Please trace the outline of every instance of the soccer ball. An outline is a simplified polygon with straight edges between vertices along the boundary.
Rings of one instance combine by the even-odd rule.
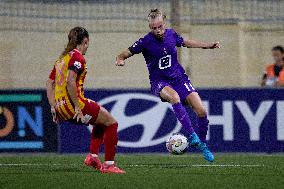
[[[189,143],[187,138],[182,134],[178,133],[174,133],[173,135],[169,137],[169,138],[166,142],[166,147],[168,151],[172,154],[178,155],[182,154],[187,150]]]

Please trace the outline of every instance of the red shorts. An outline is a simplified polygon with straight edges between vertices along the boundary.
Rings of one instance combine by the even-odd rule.
[[[83,109],[82,110],[83,115],[88,117],[89,121],[86,123],[84,124],[90,125],[88,124],[94,125],[99,113],[100,109],[100,105],[94,101],[89,99],[85,102],[85,105]],[[75,124],[82,124],[81,121],[79,122],[78,123],[76,119],[71,119],[66,121],[69,121]]]

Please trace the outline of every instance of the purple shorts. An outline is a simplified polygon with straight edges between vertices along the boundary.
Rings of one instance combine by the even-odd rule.
[[[185,73],[183,76],[170,80],[151,80],[150,82],[151,86],[151,90],[152,94],[158,97],[160,97],[160,91],[166,86],[168,86],[175,90],[178,94],[182,103],[184,103],[186,102],[186,98],[190,93],[195,92],[196,92],[196,90],[191,83],[187,75]],[[162,101],[165,101],[163,98]]]

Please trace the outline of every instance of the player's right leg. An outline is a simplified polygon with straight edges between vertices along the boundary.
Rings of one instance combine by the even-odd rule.
[[[118,134],[117,132],[118,124],[117,122],[106,109],[100,106],[95,102],[91,100],[87,101],[84,108],[82,111],[84,115],[88,115],[92,117],[88,124],[93,125],[93,129],[91,138],[90,151],[91,153],[87,155],[85,162],[88,165],[93,167],[97,169],[101,166],[100,171],[103,173],[114,173],[118,174],[126,172],[115,166],[114,159],[116,152],[116,147],[118,140]],[[105,148],[105,163],[101,165],[100,164],[98,156],[99,147],[103,141]]]
[[[126,172],[116,166],[114,160],[115,160],[116,148],[118,140],[118,134],[117,130],[118,128],[118,124],[116,120],[113,117],[105,108],[101,107],[96,121],[97,126],[98,125],[104,125],[106,126],[104,132],[104,137],[103,142],[104,140],[105,154],[105,161],[102,165],[101,170],[102,173],[109,173],[122,174]]]
[[[191,92],[186,98],[186,102],[192,107],[193,111],[197,114],[198,118],[198,135],[200,138],[202,142],[204,142],[206,141],[206,137],[209,125],[209,121],[207,118],[207,114],[205,108],[202,103],[201,99],[198,93],[196,92]]]
[[[188,131],[190,138],[189,136],[190,144],[191,146],[195,146],[199,144],[200,142],[199,138],[195,132],[194,131],[191,121],[187,112],[185,108],[182,104],[180,100],[180,98],[178,94],[174,89],[169,86],[164,86],[160,92],[160,97],[165,100],[172,104],[172,106],[177,118],[185,129]]]
[[[187,103],[191,105],[193,109],[196,113],[198,115],[198,119],[199,131],[198,133],[201,140],[201,143],[195,147],[198,149],[203,153],[204,159],[206,159],[208,161],[213,162],[214,160],[214,156],[207,146],[205,142],[208,128],[208,124],[209,122],[206,115],[206,111],[203,105],[200,97],[197,92],[192,92],[194,93],[189,94],[186,98]]]

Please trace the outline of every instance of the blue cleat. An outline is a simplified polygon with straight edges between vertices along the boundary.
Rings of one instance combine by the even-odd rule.
[[[214,160],[214,156],[207,146],[204,142],[201,142],[197,147],[198,149],[202,151],[204,159],[210,162],[213,162]]]
[[[190,145],[190,146],[194,147],[202,152],[203,154],[204,159],[210,162],[213,162],[214,160],[214,156],[209,149],[205,143],[200,141],[200,140],[197,134],[195,133],[194,133],[189,137]]]
[[[190,142],[190,146],[196,147],[197,146],[201,143],[201,142],[197,134],[194,132],[189,138]]]

